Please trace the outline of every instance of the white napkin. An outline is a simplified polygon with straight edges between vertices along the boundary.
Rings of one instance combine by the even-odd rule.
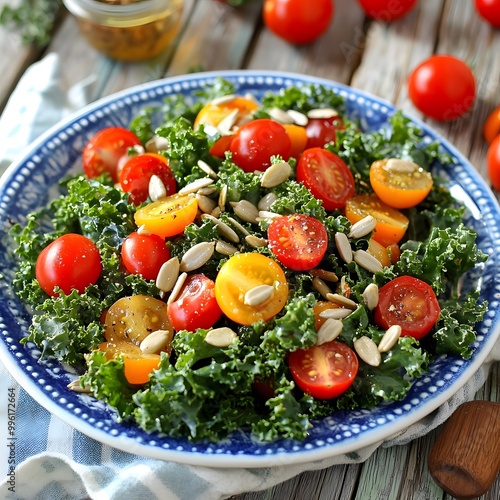
[[[500,345],[497,345],[487,361],[469,382],[452,398],[432,414],[389,441],[377,443],[356,453],[307,464],[257,469],[219,469],[189,466],[145,458],[118,450],[97,442],[72,429],[68,424],[51,415],[28,395],[15,381],[0,362],[0,450],[1,478],[6,478],[0,485],[0,498],[22,500],[96,499],[103,500],[138,498],[146,500],[219,500],[239,493],[267,489],[304,471],[321,469],[340,464],[363,462],[380,446],[386,447],[406,443],[429,432],[446,420],[460,404],[473,399],[476,392],[484,384],[493,362],[500,359]],[[0,135],[4,147],[0,167],[0,174],[19,153],[44,131],[68,113],[84,105],[91,99],[92,77],[69,90],[62,79],[58,59],[55,54],[50,54],[29,68],[10,99],[0,120]],[[8,402],[15,401],[15,446],[8,447]]]

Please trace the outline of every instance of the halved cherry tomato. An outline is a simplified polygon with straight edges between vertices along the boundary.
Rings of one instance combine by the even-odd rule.
[[[161,267],[172,256],[169,249],[162,238],[154,234],[140,234],[134,231],[124,240],[121,251],[122,262],[129,273],[140,275],[147,280],[155,280]]]
[[[487,164],[488,174],[493,187],[495,190],[500,191],[500,135],[493,140],[488,149],[487,154]]]
[[[168,305],[168,316],[171,324],[176,331],[183,330],[194,331],[200,328],[206,329],[210,328],[219,320],[222,315],[222,311],[217,302],[214,291],[215,283],[209,278],[201,273],[188,276],[179,294],[175,300]]]
[[[399,245],[397,244],[392,244],[387,247],[387,251],[391,264],[396,264],[399,260],[401,255],[401,251]]]
[[[237,95],[234,99],[219,103],[208,103],[200,110],[196,118],[193,126],[194,130],[198,130],[201,125],[216,127],[221,123],[221,121],[232,113],[237,109],[237,114],[234,123],[235,126],[239,126],[242,121],[247,121],[255,110],[258,109],[258,104],[254,101]]]
[[[317,219],[311,216],[304,214],[295,214],[287,216],[281,216],[274,219],[269,226],[268,231],[269,248],[280,262],[285,266],[292,270],[299,271],[309,270],[317,266],[323,258],[326,252],[328,244],[328,235],[325,226]]]
[[[292,146],[290,156],[298,159],[300,155],[306,147],[307,141],[307,135],[305,127],[293,124],[282,124],[290,138]]]
[[[175,194],[152,203],[140,208],[134,215],[135,222],[139,226],[143,226],[149,233],[158,235],[163,238],[174,236],[182,233],[187,225],[193,222],[197,215],[198,205],[196,198],[190,195],[181,195]]]
[[[368,215],[372,215],[377,220],[373,239],[386,247],[392,244],[398,243],[403,237],[409,225],[409,219],[402,213],[398,210],[389,206],[383,202],[375,195],[355,195],[347,201],[345,208],[345,215],[353,225],[354,224]]]
[[[336,133],[337,130],[343,130],[345,126],[342,120],[339,116],[334,116],[330,118],[319,118],[309,119],[306,129],[307,141],[306,147],[307,149],[315,147],[323,147],[330,142],[335,142],[337,134]]]
[[[170,334],[170,340],[173,336],[173,329],[168,318],[167,307],[166,303],[153,297],[142,295],[133,295],[135,296],[124,297],[116,301],[108,310],[105,319],[105,329],[104,336],[108,342],[114,342],[125,341],[138,346],[149,334],[157,330],[164,330]]]
[[[391,22],[404,16],[414,8],[417,0],[358,0],[361,6],[367,15],[368,16],[373,19],[384,22]]]
[[[225,152],[229,150],[232,139],[232,135],[225,136],[221,136],[212,146],[209,151],[210,154],[219,158],[224,159],[225,157]]]
[[[101,257],[97,246],[88,238],[79,234],[68,233],[59,237],[42,250],[37,259],[35,269],[36,277],[43,291],[51,296],[56,297],[60,294],[54,291],[54,287],[59,287],[65,294],[69,294],[74,288],[81,294],[90,285],[95,284],[98,280],[102,271]]]
[[[351,386],[357,374],[359,366],[358,358],[352,349],[345,344],[334,340],[320,345],[315,345],[305,349],[300,349],[289,354],[288,362],[291,374],[297,385],[307,394],[318,399],[331,399],[339,396]]]
[[[270,156],[281,156],[286,162],[290,157],[292,145],[291,141],[283,125],[273,120],[265,118],[254,120],[241,126],[233,137],[230,147],[233,162],[246,172],[263,171],[267,169],[271,163]]]
[[[151,177],[155,175],[159,177],[165,186],[166,195],[173,195],[176,191],[176,182],[167,160],[164,156],[154,153],[146,153],[132,157],[128,160],[120,171],[119,176],[120,185],[123,191],[130,193],[129,200],[134,204],[138,205],[147,200],[149,193],[149,185]]]
[[[260,320],[269,320],[281,311],[285,305],[288,297],[288,285],[285,274],[279,265],[270,258],[258,253],[244,253],[233,255],[223,264],[216,278],[215,287],[215,294],[217,301],[223,312],[228,318],[239,324],[248,325]],[[245,298],[247,292],[261,285],[267,285],[273,287],[271,295],[260,303],[250,303]]]
[[[389,256],[388,249],[382,245],[372,238],[371,237],[368,243],[368,247],[367,252],[376,258],[384,267],[388,267],[392,264]]]
[[[491,112],[485,122],[483,129],[483,135],[487,143],[490,144],[500,133],[500,105]]]
[[[440,307],[436,296],[432,288],[422,280],[409,276],[400,276],[389,282],[379,289],[379,302],[375,309],[374,320],[376,324],[382,328],[387,329],[393,325],[400,325],[402,329],[401,336],[410,336],[419,339],[427,335],[435,324],[440,314]]]
[[[321,314],[328,310],[341,308],[338,304],[330,301],[318,301],[313,308],[313,312],[315,317],[315,324],[316,330],[319,330],[326,320],[327,318],[322,316]]]
[[[355,187],[354,177],[349,168],[342,159],[333,153],[322,148],[317,147],[305,150],[298,162],[296,172],[296,177],[298,181],[303,183],[311,192],[314,196],[322,201],[323,205],[326,210],[334,210],[344,207],[347,200],[354,195]]]
[[[130,384],[137,385],[141,385],[148,382],[151,374],[154,370],[158,368],[160,361],[160,357],[158,353],[148,354],[143,353],[139,347],[126,341],[118,341],[114,342],[104,342],[99,345],[99,350],[105,353],[107,359],[109,360],[123,355],[124,361],[124,373],[125,377]]]
[[[424,200],[432,189],[433,183],[432,175],[416,164],[414,171],[400,171],[388,168],[388,159],[375,161],[370,168],[370,182],[373,189],[379,198],[388,205],[394,208],[402,209],[414,207]]]
[[[129,148],[142,145],[139,138],[129,130],[119,127],[110,127],[97,132],[87,143],[84,148],[82,153],[83,171],[88,178],[93,178],[101,175],[105,172],[109,173],[114,181],[118,181],[117,167],[120,160],[127,152]]]

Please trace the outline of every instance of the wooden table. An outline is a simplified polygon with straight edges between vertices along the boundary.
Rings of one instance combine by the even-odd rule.
[[[500,31],[493,29],[476,15],[472,1],[456,0],[421,0],[417,8],[400,21],[389,24],[368,21],[354,0],[336,0],[334,21],[325,35],[310,46],[295,47],[277,38],[264,27],[261,18],[261,1],[237,10],[209,0],[185,0],[184,25],[178,43],[155,60],[139,64],[116,63],[102,56],[85,43],[78,33],[75,20],[63,11],[49,46],[44,50],[22,45],[19,35],[0,28],[0,112],[26,67],[50,52],[57,52],[62,63],[63,76],[68,85],[79,82],[90,74],[97,75],[93,98],[98,98],[139,83],[167,76],[181,75],[194,70],[243,69],[264,69],[290,71],[329,78],[372,93],[389,101],[414,116],[421,117],[408,99],[406,81],[409,72],[422,60],[434,53],[448,53],[464,59],[473,69],[477,80],[478,93],[474,108],[463,118],[450,123],[431,122],[432,126],[455,145],[472,163],[482,175],[486,176],[486,145],[481,134],[482,125],[489,112],[500,103]],[[427,469],[427,455],[439,429],[408,445],[378,450],[362,465],[336,466],[326,470],[305,473],[267,491],[246,494],[235,497],[239,500],[262,499],[420,499],[424,500],[450,498],[434,482]],[[484,388],[478,393],[477,398],[500,401],[500,370],[497,364]],[[496,482],[484,499],[500,498],[500,477]],[[11,2],[7,0],[0,0],[0,5]]]

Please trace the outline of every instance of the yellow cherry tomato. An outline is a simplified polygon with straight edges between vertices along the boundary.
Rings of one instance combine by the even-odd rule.
[[[260,320],[269,320],[281,311],[285,305],[288,297],[288,284],[282,268],[273,260],[261,254],[255,253],[234,254],[221,268],[216,278],[215,285],[215,294],[217,301],[223,312],[228,318],[242,325],[249,325]],[[246,293],[262,285],[273,287],[268,297],[261,301],[252,300],[251,294]]]
[[[298,159],[301,154],[305,150],[308,138],[307,137],[306,128],[295,124],[283,124],[283,128],[284,127],[291,141],[292,145],[292,149],[290,155],[295,158]]]
[[[191,195],[182,195],[176,194],[159,200],[140,208],[134,215],[135,221],[138,226],[143,226],[148,232],[165,238],[177,235],[182,233],[187,225],[193,222],[197,215],[198,205],[196,198]]]
[[[374,162],[370,168],[370,182],[373,189],[379,198],[388,205],[394,208],[401,209],[410,208],[416,206],[426,198],[432,188],[433,182],[432,175],[428,172],[414,163],[401,160],[391,159],[385,159]],[[391,168],[391,162],[394,162],[395,167]]]
[[[216,127],[220,124],[222,120],[235,110],[237,110],[237,115],[234,121],[234,125],[238,126],[243,121],[247,121],[248,118],[254,110],[258,109],[258,104],[252,100],[237,95],[235,98],[219,104],[215,103],[208,103],[200,110],[195,120],[193,128],[196,130],[202,125],[206,125]]]

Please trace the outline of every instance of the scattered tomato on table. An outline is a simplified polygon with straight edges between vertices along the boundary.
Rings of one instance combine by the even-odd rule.
[[[500,0],[475,0],[475,7],[480,16],[494,27],[500,27]]]
[[[378,21],[387,22],[391,22],[403,17],[411,11],[415,6],[418,0],[357,0],[367,15],[369,17]]]
[[[500,135],[497,135],[490,145],[488,149],[487,156],[487,168],[489,177],[493,187],[495,190],[500,191]]]

